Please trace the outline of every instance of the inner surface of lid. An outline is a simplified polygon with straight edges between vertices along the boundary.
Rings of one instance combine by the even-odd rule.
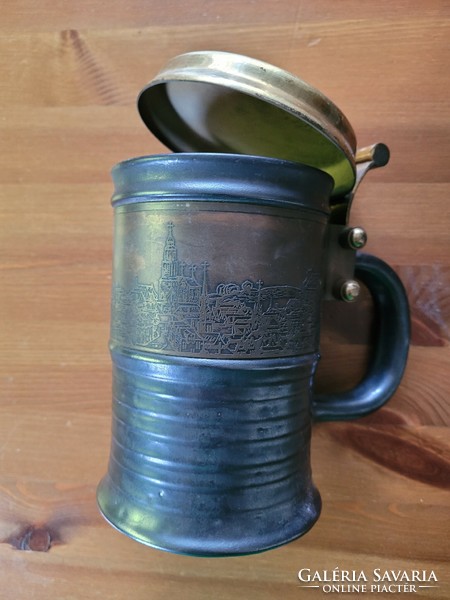
[[[173,67],[163,70],[140,95],[138,106],[142,118],[151,131],[170,148],[178,152],[206,152],[235,153],[284,159],[316,167],[330,174],[335,182],[333,196],[345,194],[353,187],[355,180],[354,152],[356,145],[353,131],[345,118],[332,103],[312,88],[287,73],[269,65],[273,72],[262,71],[255,80],[255,66],[267,65],[247,58],[253,68],[251,76],[241,67],[233,78],[233,66],[223,73],[215,66],[213,71],[202,64],[201,68]],[[225,53],[208,53],[214,55],[236,56]],[[202,53],[183,55],[189,58]],[[281,76],[290,77],[287,82]]]

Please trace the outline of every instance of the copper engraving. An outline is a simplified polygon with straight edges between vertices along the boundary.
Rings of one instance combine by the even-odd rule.
[[[210,286],[208,282],[208,263],[191,264],[179,259],[173,224],[169,222],[167,235],[164,246],[159,280],[152,282],[143,282],[136,278],[132,287],[126,289],[118,285],[114,285],[112,299],[112,339],[124,345],[166,353],[209,357],[218,356],[248,357],[285,356],[314,351],[316,346],[318,304],[321,286],[319,273],[309,269],[300,287],[285,285],[264,285],[263,281],[222,282],[215,286]]]

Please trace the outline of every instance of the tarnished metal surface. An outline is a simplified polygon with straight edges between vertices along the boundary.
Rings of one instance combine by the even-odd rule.
[[[209,556],[258,552],[286,542],[306,532],[318,517],[321,501],[312,483],[309,454],[311,415],[311,382],[317,359],[324,248],[331,178],[317,170],[277,160],[229,155],[183,155],[145,158],[124,163],[115,170],[115,230],[111,346],[114,367],[113,434],[109,472],[99,487],[98,502],[103,513],[114,526],[143,543],[175,552]]]
[[[99,487],[98,502],[105,516],[115,527],[143,543],[175,552],[207,556],[230,555],[262,551],[286,542],[302,534],[311,527],[319,515],[320,499],[311,479],[310,458],[310,380],[317,361],[317,355],[271,360],[211,360],[152,355],[113,347],[114,376],[113,439],[108,474]]]
[[[357,392],[313,399],[312,382],[318,359],[321,299],[331,294],[340,277],[352,277],[356,252],[350,243],[342,245],[343,225],[329,225],[329,197],[333,183],[328,175],[310,167],[275,159],[230,155],[186,154],[140,158],[120,164],[114,171],[115,236],[111,336],[111,351],[114,368],[113,433],[109,470],[98,489],[98,503],[104,515],[117,529],[146,544],[170,551],[202,556],[218,556],[257,552],[283,544],[306,532],[318,517],[321,501],[312,481],[309,455],[311,414],[321,419],[349,417],[369,412],[387,400],[401,379],[408,348],[407,300],[395,274],[382,261],[364,261],[367,282],[380,309],[382,328],[374,364]]]
[[[182,155],[175,162],[167,156],[126,165],[135,189],[141,176],[147,185],[159,189],[159,195],[145,202],[138,196],[130,197],[129,183],[118,172],[118,188],[116,201],[114,265],[111,342],[130,348],[174,355],[226,358],[274,358],[315,352],[318,346],[318,327],[322,286],[322,264],[327,212],[317,210],[324,202],[330,189],[328,177],[313,169],[304,171],[291,164],[247,157],[237,165],[233,156],[204,156],[193,161],[189,155]],[[194,173],[196,190],[189,196],[179,195],[176,181],[171,193],[161,194],[160,174],[167,174],[167,163],[178,171],[180,181],[189,182],[185,172]],[[296,169],[298,176],[292,178],[292,185],[304,184],[304,193],[300,195],[294,187],[290,199],[288,174]],[[256,178],[255,171],[264,172],[265,178],[277,175],[283,183],[267,185],[262,176]],[[216,180],[210,182],[207,171],[216,169]],[[308,173],[310,186],[317,186],[314,193],[308,194]],[[147,174],[154,176],[155,183],[148,184]],[[285,188],[278,196],[274,185]],[[314,195],[318,198],[317,208],[311,200]],[[255,193],[259,195],[258,203],[250,195]]]

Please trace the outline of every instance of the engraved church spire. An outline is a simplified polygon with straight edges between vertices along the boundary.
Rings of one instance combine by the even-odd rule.
[[[167,224],[168,231],[163,252],[163,258],[161,268],[161,275],[163,278],[170,277],[176,277],[178,274],[178,268],[177,249],[175,239],[173,234],[173,230],[174,226],[172,222]]]

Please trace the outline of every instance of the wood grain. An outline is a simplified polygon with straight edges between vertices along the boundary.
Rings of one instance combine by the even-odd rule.
[[[369,574],[374,568],[435,570],[438,587],[418,590],[410,597],[443,600],[450,597],[449,507],[450,455],[450,202],[449,5],[443,0],[356,1],[251,1],[111,0],[52,1],[3,0],[0,27],[0,559],[0,598],[20,600],[57,598],[63,600],[161,600],[170,596],[194,600],[245,598],[319,598],[320,590],[299,588],[299,568],[363,570]],[[391,148],[390,165],[369,175],[357,193],[351,221],[368,229],[367,251],[387,260],[402,278],[411,304],[412,344],[403,383],[386,407],[366,418],[347,423],[323,423],[313,428],[312,473],[323,498],[322,518],[306,536],[282,548],[258,555],[221,560],[176,556],[143,547],[114,531],[99,515],[95,500],[95,487],[107,468],[110,438],[111,373],[108,351],[112,234],[110,167],[127,157],[168,152],[144,127],[134,106],[138,92],[169,57],[195,49],[229,50],[263,59],[295,73],[323,91],[345,112],[355,129],[360,147],[381,140]],[[374,325],[371,299],[366,292],[356,305],[324,304],[320,363],[314,388],[322,393],[350,388],[365,374]]]

